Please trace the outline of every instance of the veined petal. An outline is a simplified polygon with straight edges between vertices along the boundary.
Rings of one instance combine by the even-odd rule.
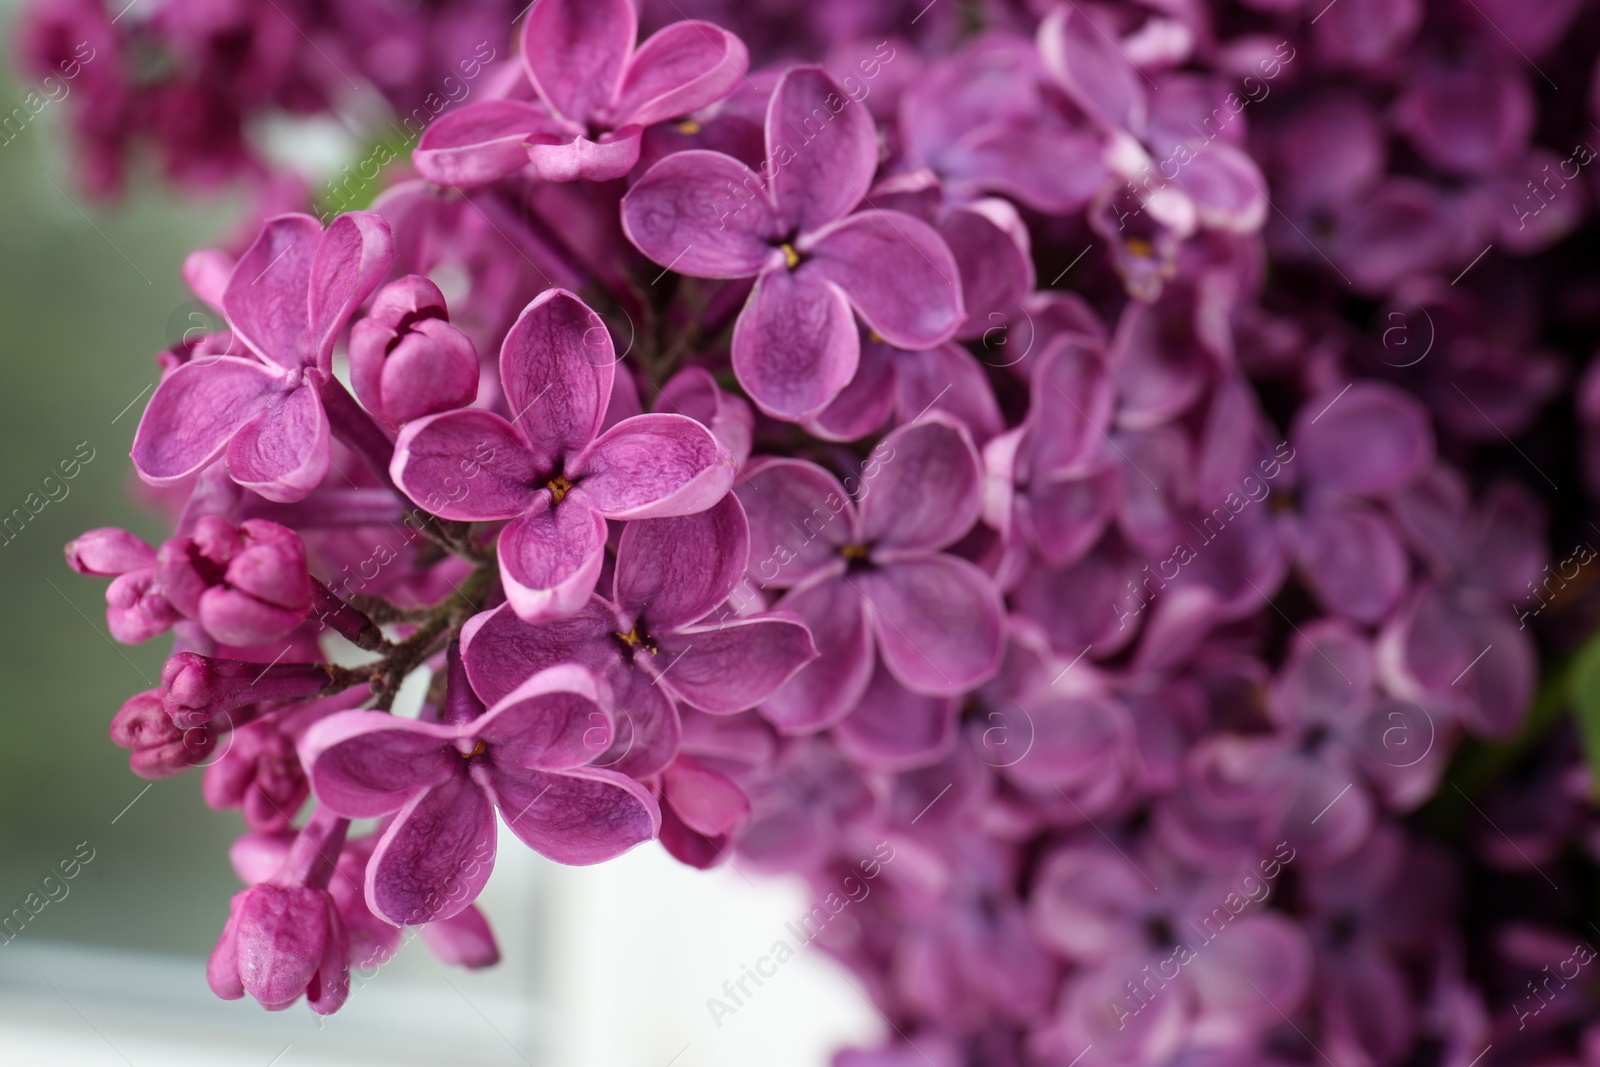
[[[828,440],[853,441],[866,436],[881,428],[895,409],[900,365],[904,354],[884,344],[867,339],[860,342],[859,360],[854,377],[826,406],[800,420],[808,432]]]
[[[738,278],[754,276],[774,261],[774,243],[783,232],[762,177],[734,158],[712,151],[690,150],[668,156],[648,169],[622,200],[622,225],[629,240],[654,262],[684,275],[713,278]]]
[[[472,724],[474,734],[489,745],[489,754],[496,767],[508,770],[561,770],[590,762],[610,746],[614,731],[611,713],[603,706],[611,701],[609,690],[592,671],[571,663],[550,667],[533,676],[495,704]]]
[[[778,608],[798,615],[810,629],[819,657],[772,694],[761,706],[761,713],[785,734],[811,733],[833,725],[856,708],[869,684],[875,659],[871,632],[859,590],[841,578],[827,578],[791,592],[778,603]]]
[[[528,143],[526,153],[539,177],[548,182],[608,181],[623,177],[633,169],[639,159],[643,127],[630,125],[595,139],[574,135],[568,131],[535,134]]]
[[[998,668],[1003,639],[1004,607],[992,580],[972,563],[945,555],[908,556],[846,579],[866,603],[886,666],[907,689],[926,695],[955,695],[991,677]]]
[[[338,215],[323,234],[310,267],[308,318],[310,329],[307,354],[324,373],[330,372],[332,350],[339,334],[353,313],[387,276],[394,259],[394,240],[388,223],[380,216],[368,211],[356,211]]]
[[[877,550],[939,549],[958,541],[978,519],[982,508],[982,466],[977,450],[964,427],[940,411],[931,413],[890,433],[873,453],[874,475],[864,475],[865,492],[860,505],[862,538]]]
[[[496,414],[478,409],[464,409],[428,416],[407,424],[398,436],[390,472],[396,484],[419,505],[443,518],[461,521],[488,521],[515,517],[529,510],[540,496],[550,496],[544,484],[552,472],[529,449],[515,427]]]
[[[400,809],[421,791],[437,784],[456,771],[459,763],[451,747],[450,729],[374,711],[341,711],[315,724],[299,743],[299,754],[317,799],[332,811],[346,818],[372,818]]]
[[[580,452],[599,434],[612,391],[617,359],[612,340],[603,320],[578,297],[564,289],[548,289],[528,304],[507,335],[501,351],[500,373],[513,423],[527,439],[535,455],[554,461]]]
[[[762,585],[795,586],[843,562],[836,549],[859,539],[858,523],[851,496],[831,473],[808,461],[786,458],[759,458],[748,466],[735,491],[746,513],[750,528],[750,576]]]
[[[726,97],[744,77],[750,63],[747,48],[737,36],[709,22],[689,20],[668,24],[641,44],[627,67],[615,105],[618,124],[631,123],[645,126],[695,112]]]
[[[921,696],[904,689],[880,663],[858,707],[834,728],[834,735],[841,748],[854,761],[874,770],[897,772],[935,764],[948,753],[955,742],[958,704],[950,698]]]
[[[818,655],[808,628],[799,619],[774,616],[731,618],[718,624],[684,628],[658,637],[659,652],[652,664],[662,684],[691,706],[715,714],[730,714],[757,706]]]
[[[898,211],[862,211],[810,235],[802,252],[810,256],[798,273],[817,275],[839,286],[863,321],[891,344],[913,350],[928,349],[951,339],[965,318],[958,267],[946,243],[930,225]]]
[[[611,519],[646,519],[698,513],[723,498],[737,474],[730,453],[705,426],[685,416],[670,414],[647,414],[624,420],[601,436],[573,462],[568,475],[578,482],[572,494]]]
[[[367,866],[365,900],[374,913],[397,925],[414,925],[450,918],[467,908],[481,892],[492,870],[496,849],[496,831],[492,806],[482,787],[466,773],[458,771],[409,801],[382,835]]]
[[[474,693],[492,706],[543,670],[564,663],[577,663],[600,672],[617,661],[617,650],[608,638],[619,624],[609,606],[598,598],[593,598],[573,616],[538,624],[530,624],[519,619],[508,604],[476,615],[464,626],[461,634],[463,659]]]
[[[267,407],[238,430],[225,450],[230,476],[241,485],[276,503],[302,500],[323,481],[330,464],[331,428],[316,389],[304,384]]]
[[[514,173],[529,164],[526,142],[536,133],[552,133],[558,125],[541,105],[515,100],[479,100],[442,114],[424,130],[411,159],[415,168],[428,181],[445,186],[472,187],[487,184]]]
[[[615,585],[617,605],[628,614],[642,618],[649,633],[658,634],[681,628],[701,618],[728,599],[747,568],[750,542],[748,521],[737,497],[730,493],[714,506],[695,515],[630,522],[625,526],[616,551]]]
[[[817,411],[832,401],[856,374],[859,357],[859,339],[846,293],[826,279],[825,272],[808,269],[793,271],[778,269],[761,275],[736,323],[732,343],[732,362],[740,383],[762,410],[773,417],[793,421]]]
[[[611,859],[658,835],[661,815],[656,801],[643,786],[619,773],[596,768],[584,768],[559,774],[534,771],[512,773],[497,769],[488,778],[506,824],[525,844],[547,858],[570,865],[589,865]]]
[[[268,220],[256,240],[238,261],[222,297],[223,309],[235,334],[261,357],[287,370],[312,363],[309,289],[313,263],[323,236],[322,224],[307,214],[286,214]]]
[[[251,359],[221,357],[182,365],[159,382],[136,432],[132,450],[133,462],[141,477],[154,486],[177,482],[215,461],[238,430],[284,394],[277,372]]]
[[[522,30],[522,60],[536,91],[559,115],[576,122],[587,122],[596,110],[608,106],[616,97],[637,37],[637,17],[631,0],[541,0],[529,11]]]
[[[509,523],[501,532],[499,543],[500,570],[508,601],[517,615],[527,622],[540,622],[574,614],[586,604],[595,587],[602,566],[607,532],[604,518],[578,500],[552,507],[548,495],[535,501],[534,509]]]
[[[794,67],[781,77],[768,105],[765,127],[773,194],[786,229],[813,231],[843,216],[867,194],[879,158],[875,123],[865,106],[852,100],[832,78],[819,67]]]

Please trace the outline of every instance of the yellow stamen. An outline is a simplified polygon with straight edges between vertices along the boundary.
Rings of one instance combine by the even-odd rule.
[[[635,648],[639,647],[643,644],[643,640],[638,632],[638,625],[636,622],[627,633],[617,632],[614,635],[630,647]]]
[[[1154,251],[1152,243],[1143,237],[1130,237],[1126,242],[1127,250],[1134,256],[1147,259],[1153,257]]]
[[[469,759],[480,755],[486,751],[487,746],[485,741],[479,739],[473,749],[470,753],[460,753],[462,759]]]
[[[874,343],[881,344],[885,343],[885,339],[875,330],[869,330],[869,340]]]
[[[687,119],[677,124],[678,131],[686,135],[692,136],[701,132],[702,128],[701,124],[691,119]]]
[[[786,243],[780,246],[785,255],[787,268],[791,270],[795,269],[800,263],[800,256],[791,244]]]
[[[553,493],[554,503],[559,504],[563,499],[567,492],[573,488],[573,484],[562,476],[558,475],[547,482],[547,488]]]
[[[864,543],[850,543],[839,547],[838,551],[841,556],[848,560],[864,560],[869,556],[870,546]]]

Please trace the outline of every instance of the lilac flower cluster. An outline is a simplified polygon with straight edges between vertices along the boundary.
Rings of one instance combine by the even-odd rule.
[[[204,766],[206,802],[243,812],[238,895],[208,971],[218,995],[337,1010],[356,967],[392,950],[410,924],[448,961],[479,967],[498,955],[474,900],[492,871],[499,819],[526,846],[560,863],[600,863],[652,838],[692,867],[729,863],[810,878],[820,901],[882,841],[897,857],[873,893],[815,940],[854,970],[891,1026],[884,1048],[840,1053],[837,1067],[1600,1064],[1600,987],[1586,970],[1600,830],[1559,664],[1595,620],[1579,552],[1552,570],[1551,536],[1585,544],[1582,476],[1600,487],[1600,369],[1577,373],[1562,354],[1600,340],[1599,279],[1583,256],[1600,24],[1575,2],[932,3],[723,4],[539,0],[516,27],[515,63],[420,133],[411,167],[367,212],[272,216],[243,254],[194,253],[184,276],[228,328],[170,349],[132,448],[138,475],[186,500],[159,549],[118,530],[92,530],[67,549],[75,570],[110,578],[107,623],[120,641],[175,635],[161,688],[131,697],[111,726],[142,776]],[[402,682],[429,677],[420,714],[391,713]],[[428,14],[469,37],[487,4]]]

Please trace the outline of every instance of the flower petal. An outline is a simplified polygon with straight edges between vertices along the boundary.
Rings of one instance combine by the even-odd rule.
[[[331,428],[316,390],[307,384],[287,394],[281,401],[266,408],[234,435],[225,452],[229,471],[235,482],[274,502],[290,502],[303,499],[322,482],[330,464]]]
[[[615,734],[610,748],[592,763],[593,767],[611,770],[635,779],[642,779],[658,773],[675,759],[681,743],[682,726],[677,707],[670,695],[648,674],[632,665],[618,663],[605,675],[612,688],[615,705]]]
[[[966,317],[957,265],[946,243],[930,225],[899,211],[862,211],[813,234],[801,252],[811,255],[800,271],[825,278],[841,288],[863,321],[894,346],[915,350],[931,348],[951,339]]]
[[[298,750],[317,800],[345,818],[371,818],[399,810],[422,790],[438,784],[458,769],[459,762],[450,746],[451,730],[375,711],[343,711],[317,722],[302,738]]]
[[[982,508],[982,466],[977,450],[965,428],[942,412],[933,412],[890,433],[876,449],[863,476],[864,492],[860,505],[862,538],[878,552],[912,549],[931,550],[945,547],[961,539],[977,520]]]
[[[679,516],[705,510],[726,495],[737,473],[730,453],[707,428],[686,416],[671,414],[647,414],[624,420],[602,435],[572,463],[568,476],[578,483],[572,494],[600,513],[615,519],[646,519]]]
[[[464,409],[428,416],[405,425],[397,440],[390,471],[396,485],[420,506],[443,518],[461,521],[488,521],[515,517],[530,509],[538,498],[550,496],[543,483],[552,473],[529,449],[517,429],[497,414],[479,409]]]
[[[998,668],[1003,640],[1004,607],[992,580],[975,565],[950,556],[932,554],[901,559],[846,580],[854,585],[868,606],[885,663],[898,680],[910,690],[926,695],[955,695],[992,676]]]
[[[617,359],[610,334],[602,319],[573,293],[563,289],[548,289],[528,304],[507,335],[501,351],[501,376],[513,423],[525,435],[535,454],[553,461],[579,453],[599,434],[612,391]]]
[[[731,714],[757,706],[818,655],[807,627],[799,619],[774,616],[730,618],[716,625],[684,628],[658,638],[659,652],[651,667],[659,669],[660,684],[692,706],[714,714]]]
[[[869,770],[899,772],[936,763],[948,753],[955,742],[958,704],[950,698],[920,696],[907,690],[880,664],[857,708],[834,727],[834,736],[842,752]]]
[[[843,216],[867,194],[879,158],[876,128],[868,108],[854,101],[821,67],[793,67],[780,78],[769,103],[765,124],[767,154],[772,163],[772,191],[786,230],[813,231]]]
[[[732,345],[733,366],[739,381],[760,408],[773,417],[793,421],[830,403],[855,375],[859,357],[859,339],[849,303],[844,293],[816,270],[779,270],[760,275],[735,326]]]
[[[475,616],[462,629],[462,654],[472,688],[479,698],[492,706],[521,686],[524,682],[545,669],[563,663],[577,663],[602,673],[617,660],[617,651],[609,637],[618,624],[611,609],[595,597],[573,616],[536,624],[524,623],[507,604]]]
[[[1295,541],[1298,558],[1316,594],[1328,608],[1357,621],[1373,624],[1383,621],[1405,591],[1411,564],[1393,525],[1386,517],[1366,507],[1341,507],[1313,512],[1297,527]]]
[[[434,184],[468,188],[490,183],[519,171],[530,162],[525,144],[534,133],[555,131],[557,125],[541,105],[515,100],[479,100],[440,115],[423,132],[412,155],[413,165],[421,176]]]
[[[367,866],[365,901],[374,913],[397,925],[413,925],[447,919],[463,911],[480,894],[492,871],[496,850],[496,828],[489,796],[468,774],[458,772],[410,800],[381,837]]]
[[[540,671],[494,705],[472,724],[474,734],[489,746],[489,754],[496,766],[509,771],[519,769],[561,770],[585,764],[601,754],[612,743],[613,731],[612,716],[602,706],[611,696],[595,673],[575,664],[562,664]]]
[[[614,101],[637,37],[637,17],[631,0],[540,0],[529,12],[522,30],[522,60],[537,93],[560,115],[575,122],[586,123],[597,110]]]
[[[680,756],[663,774],[663,792],[674,812],[689,828],[700,834],[713,837],[727,834],[747,820],[750,813],[750,803],[743,791],[725,775],[688,756]]]
[[[808,734],[835,724],[857,707],[871,679],[874,662],[872,638],[860,592],[842,580],[827,579],[790,592],[777,606],[800,617],[811,631],[819,657],[772,694],[761,707],[761,713],[785,734]]]
[[[1311,489],[1371,496],[1395,491],[1419,479],[1433,463],[1434,440],[1426,411],[1417,400],[1393,387],[1373,381],[1351,384],[1345,394],[1313,398],[1302,410],[1289,434],[1300,457],[1302,475]]]
[[[657,635],[681,628],[703,617],[726,600],[745,573],[749,555],[749,524],[737,497],[729,493],[713,507],[694,515],[627,523],[616,550],[615,602],[626,613],[642,618],[649,632]]]
[[[737,36],[709,22],[687,20],[668,24],[641,44],[625,71],[615,107],[618,122],[645,126],[695,112],[726,97],[743,79],[750,63],[747,48]]]
[[[579,612],[594,591],[603,561],[607,531],[605,518],[576,500],[554,507],[548,495],[536,499],[532,510],[503,527],[498,544],[501,575],[508,602],[519,617],[528,622],[542,622]]]
[[[623,229],[630,241],[654,262],[684,275],[712,278],[752,277],[774,261],[774,243],[783,231],[763,180],[740,161],[717,152],[691,150],[673,154],[652,166],[631,188],[621,203]]]
[[[574,135],[568,131],[534,134],[527,147],[527,156],[540,178],[547,182],[608,181],[623,177],[638,163],[643,129],[635,124],[601,136],[597,139]]]
[[[558,774],[534,771],[511,774],[499,769],[490,774],[490,785],[508,827],[528,846],[549,859],[571,865],[589,865],[611,859],[656,836],[661,825],[658,804],[646,788],[617,772],[588,768]]]
[[[833,475],[812,462],[786,458],[759,458],[748,466],[735,491],[745,511],[750,526],[750,576],[760,583],[782,587],[794,586],[843,563],[836,549],[858,539],[857,520],[850,496]]]
[[[311,364],[309,296],[313,263],[322,239],[323,227],[314,217],[302,214],[285,214],[266,221],[258,237],[237,263],[222,297],[224,311],[235,334],[264,359],[288,370]]]
[[[910,354],[897,362],[897,407],[900,420],[911,421],[930,410],[944,411],[964,424],[977,442],[985,442],[1004,430],[1005,424],[997,399],[982,366],[972,354],[958,344],[947,343],[924,351]]]
[[[310,267],[308,355],[325,373],[329,371],[335,341],[353,313],[387,276],[394,259],[394,240],[388,223],[380,216],[368,211],[356,211],[338,215],[323,234]]]
[[[881,428],[895,409],[902,353],[886,344],[865,339],[860,341],[859,360],[853,379],[825,406],[800,421],[807,431],[826,440],[853,441],[873,433]]]
[[[253,360],[221,357],[180,366],[160,381],[141,420],[133,442],[132,459],[142,479],[154,485],[173,484],[215,461],[239,429],[284,395],[276,373]]]
[[[1143,132],[1147,109],[1146,95],[1140,81],[1141,75],[1103,30],[1078,8],[1058,7],[1042,23],[1038,32],[1038,47],[1045,66],[1076,104],[1109,131],[1125,130],[1137,135]]]

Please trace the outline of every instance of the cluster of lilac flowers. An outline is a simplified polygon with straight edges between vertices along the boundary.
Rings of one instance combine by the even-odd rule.
[[[233,859],[243,881],[208,971],[218,995],[337,1010],[353,967],[384,958],[411,924],[446,961],[481,967],[498,952],[474,901],[492,871],[499,818],[526,846],[561,863],[599,863],[654,838],[683,863],[805,875],[826,915],[843,879],[886,840],[895,854],[874,892],[816,940],[858,974],[891,1027],[884,1048],[840,1052],[838,1067],[1600,1064],[1594,779],[1566,710],[1563,663],[1595,624],[1587,486],[1600,491],[1600,283],[1589,257],[1600,21],[1576,0],[1250,0],[1185,3],[539,0],[513,28],[498,5],[320,5],[301,25],[379,83],[397,106],[479,31],[500,51],[475,96],[439,114],[369,212],[274,215],[243,253],[195,252],[183,273],[228,329],[171,348],[132,447],[137,474],[176,501],[174,538],[155,548],[120,530],[92,530],[67,548],[75,570],[109,578],[107,622],[119,641],[174,635],[161,687],[130,698],[110,727],[138,774],[156,778],[203,766],[205,800],[246,819]],[[242,26],[207,38],[235,69],[195,131],[144,120],[175,159],[243,171],[239,118],[255,107],[331,107],[326,70],[253,4],[165,4],[124,31],[87,1],[34,12],[34,55],[94,31],[112,43],[149,35],[180,55],[220,6]],[[106,81],[78,102],[89,180],[103,184],[130,132],[118,110],[171,88]],[[428,46],[404,85],[356,63],[414,32]],[[391,713],[403,682],[428,678],[420,714]],[[276,70],[281,98],[241,71]]]

